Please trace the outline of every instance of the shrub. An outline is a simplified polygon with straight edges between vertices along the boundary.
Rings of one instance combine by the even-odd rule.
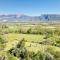
[[[28,35],[30,33],[31,33],[31,28],[27,30]]]

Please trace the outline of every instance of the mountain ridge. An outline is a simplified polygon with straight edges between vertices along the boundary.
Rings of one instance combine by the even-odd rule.
[[[60,15],[58,14],[43,14],[39,16],[32,16],[24,15],[12,14],[4,15],[6,14],[2,15],[0,15],[0,22],[33,22],[31,21],[38,22],[36,21],[41,22],[56,22],[54,21],[59,22],[60,22]]]

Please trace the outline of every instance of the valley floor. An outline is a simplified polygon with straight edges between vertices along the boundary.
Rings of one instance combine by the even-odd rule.
[[[25,58],[24,59],[27,58],[26,56],[28,56],[28,60],[33,60],[34,58],[36,58],[35,60],[37,60],[38,59],[39,60],[39,57],[42,58],[41,60],[43,60],[44,57],[43,56],[46,56],[45,59],[46,60],[46,58],[47,58],[47,60],[49,60],[50,59],[50,60],[60,60],[60,25],[44,25],[42,24],[42,25],[29,25],[27,26],[27,25],[20,25],[18,24],[18,25],[16,25],[14,24],[14,25],[2,25],[0,26],[0,35],[1,35],[0,40],[1,43],[0,43],[0,57],[1,57],[1,59],[3,59],[3,60],[21,60],[21,56],[19,55],[19,53],[21,54],[21,52],[20,51],[22,51],[23,53],[22,54],[24,54],[25,53],[26,54],[26,56],[24,55],[23,56],[25,56]],[[51,59],[49,58],[50,57],[52,56],[54,59],[51,58]],[[17,54],[15,57],[14,53]],[[26,53],[24,52],[26,48]],[[41,55],[38,54],[38,51]],[[47,53],[49,56],[47,57]],[[27,54],[27,52],[30,52]],[[22,40],[23,42],[21,42]],[[15,51],[15,49],[17,50]],[[15,52],[13,52],[14,50]],[[21,47],[21,46],[23,46]],[[29,56],[28,55],[29,54]],[[32,54],[30,55],[30,54]],[[37,55],[35,56],[35,55]],[[41,56],[42,55],[42,57]],[[4,58],[4,57],[6,57]],[[24,40],[24,41],[23,40]],[[5,41],[5,42],[4,41]],[[19,45],[20,44],[20,45]],[[18,45],[18,46],[17,45]],[[20,46],[20,47],[19,46]],[[19,47],[19,48],[18,47]],[[12,50],[11,49],[12,49]],[[10,50],[11,50],[11,51]],[[10,52],[9,51],[10,51]],[[19,52],[18,51],[19,51]],[[17,53],[18,52],[18,53]],[[17,55],[18,55],[18,56]],[[33,55],[33,56],[32,55]],[[32,56],[32,57],[31,57]],[[37,56],[38,56],[38,57]],[[23,59],[22,60],[23,60]]]

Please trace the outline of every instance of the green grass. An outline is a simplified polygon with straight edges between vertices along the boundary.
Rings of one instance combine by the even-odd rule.
[[[55,50],[60,51],[60,48],[53,46],[47,45],[43,45],[36,43],[33,42],[39,42],[44,40],[44,36],[43,35],[39,35],[27,34],[21,34],[9,33],[11,34],[7,34],[3,35],[4,37],[8,42],[6,46],[5,51],[7,51],[13,47],[15,47],[18,42],[22,39],[25,38],[26,42],[27,41],[25,46],[29,49],[34,51],[36,50],[47,49],[45,48],[50,47],[54,49]],[[30,45],[31,43],[31,47],[29,47]]]
[[[47,26],[47,25],[45,26],[44,25],[24,25],[24,26],[23,25],[20,26],[20,25],[19,26],[13,25],[8,27],[8,28],[4,28],[2,29],[0,28],[0,33],[1,33],[1,30],[3,34],[2,34],[2,36],[4,40],[8,41],[6,42],[6,46],[4,47],[4,50],[2,50],[0,51],[0,55],[6,55],[8,50],[10,50],[11,48],[16,47],[16,45],[18,44],[19,41],[21,41],[23,38],[25,39],[25,46],[28,51],[38,52],[38,51],[41,51],[41,52],[44,51],[48,49],[49,52],[50,50],[55,53],[55,52],[60,52],[60,48],[54,45],[48,45],[47,43],[45,46],[44,44],[40,44],[39,42],[43,42],[43,41],[48,40],[48,41],[51,41],[55,43],[60,45],[59,41],[60,42],[59,38],[60,38],[60,36],[58,35],[58,33],[54,34],[54,36],[50,36],[47,39],[44,39],[46,36],[45,34],[28,34],[28,33],[24,34],[19,32],[19,33],[15,33],[15,31],[19,30],[20,29],[23,30],[25,33],[29,28],[32,28],[32,31],[35,31],[35,28],[37,31],[40,31],[44,33],[45,31],[44,29],[46,29],[47,31],[50,31],[50,32],[53,31],[54,32],[55,28],[57,29],[57,27],[56,26],[53,26],[52,25],[50,26],[50,25]],[[18,58],[14,57],[14,56],[8,55],[9,58],[11,57],[11,59],[10,60],[18,60]],[[2,47],[0,43],[0,49]],[[4,32],[9,32],[9,33],[4,33]],[[60,31],[58,27],[58,31]],[[42,28],[41,30],[40,27]],[[58,42],[56,43],[57,40]],[[43,30],[42,29],[43,29]],[[9,32],[10,31],[10,32]],[[10,57],[9,56],[10,56]]]
[[[31,42],[31,41],[36,42],[38,42],[44,39],[45,36],[43,35],[39,35],[27,34],[22,34],[10,33],[11,34],[7,34],[3,35],[5,39],[12,42],[13,41],[17,40],[21,40],[23,38],[28,41]]]
[[[7,34],[3,35],[4,39],[9,42],[7,43],[6,44],[5,51],[7,51],[11,48],[15,46],[16,46],[16,45],[20,40],[24,38],[26,41],[30,42],[34,41],[32,42],[38,42],[42,40],[43,40],[44,36],[42,35],[38,35],[26,34],[21,34],[9,33],[11,34]]]

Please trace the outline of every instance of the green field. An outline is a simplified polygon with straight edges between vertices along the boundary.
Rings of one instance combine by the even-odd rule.
[[[60,24],[42,24],[44,23],[38,24],[17,24],[19,23],[15,24],[3,23],[5,24],[1,24],[0,27],[0,60],[2,59],[3,60],[60,60]]]

